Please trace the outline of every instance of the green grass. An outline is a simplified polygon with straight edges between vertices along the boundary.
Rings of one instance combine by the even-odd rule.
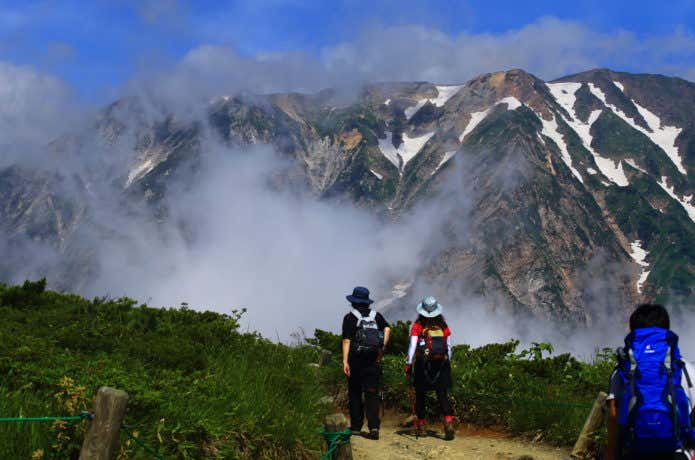
[[[137,305],[128,299],[90,301],[74,296],[45,291],[43,281],[16,287],[0,287],[0,313],[4,319],[0,326],[0,372],[3,376],[0,401],[0,416],[75,415],[91,406],[91,399],[100,385],[107,385],[127,391],[131,397],[125,421],[137,435],[169,458],[314,458],[323,446],[316,432],[330,408],[318,403],[327,393],[309,363],[317,361],[318,351],[313,345],[290,347],[273,343],[257,335],[238,332],[238,317],[185,309],[154,309]],[[0,458],[30,458],[37,449],[43,449],[43,458],[77,458],[85,424],[77,423],[60,430],[49,423],[0,424]],[[149,458],[143,450],[131,442],[123,442],[123,458]]]
[[[0,286],[0,376],[0,417],[76,415],[91,407],[91,399],[100,386],[107,385],[128,391],[130,399],[125,421],[137,436],[169,458],[263,458],[316,459],[323,447],[318,431],[326,414],[334,410],[322,397],[346,391],[340,363],[340,336],[319,330],[305,345],[288,346],[271,342],[255,334],[238,332],[239,311],[231,316],[182,308],[153,309],[126,299],[92,299],[46,291],[44,280],[13,287]],[[518,341],[475,348],[457,345],[452,365],[455,385],[451,394],[457,416],[462,422],[501,427],[515,434],[537,437],[556,445],[572,444],[598,391],[604,388],[613,363],[609,354],[600,354],[592,363],[581,362],[565,354],[552,356],[549,344],[537,344],[519,351]],[[0,423],[0,458],[77,459],[87,423],[33,423]],[[402,373],[410,323],[393,323],[393,339],[384,360],[384,399],[389,406],[408,414],[410,410],[408,385]],[[123,436],[121,459],[152,458],[141,448]],[[330,364],[318,370],[314,365],[322,348],[334,351]],[[430,400],[431,416],[437,418],[436,403]]]

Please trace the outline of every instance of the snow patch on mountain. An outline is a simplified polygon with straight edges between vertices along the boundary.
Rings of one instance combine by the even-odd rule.
[[[617,166],[613,160],[602,157],[599,154],[594,157],[595,162],[602,174],[608,178],[614,183],[622,187],[628,186],[629,182],[624,172],[621,161],[617,161]]]
[[[391,101],[390,97],[389,99],[387,99],[384,103],[384,105],[389,106],[389,105]]]
[[[404,112],[408,120],[424,106],[428,101],[437,107],[441,107],[463,87],[463,85],[451,85],[449,86],[436,86],[438,94],[435,98],[426,98],[418,101],[414,106],[406,108]]]
[[[547,83],[548,88],[555,99],[563,108],[569,112],[571,116],[574,116],[574,106],[576,99],[575,93],[580,89],[582,83],[569,82],[564,83]]]
[[[683,165],[678,148],[675,144],[677,138],[683,129],[672,126],[664,126],[658,116],[636,102],[632,100],[634,105],[645,120],[652,131],[650,139],[660,147],[674,164],[681,174],[686,175],[687,173]]]
[[[490,110],[488,109],[483,111],[470,113],[470,119],[463,132],[459,137],[459,142],[463,142],[464,138],[475,129],[476,126],[486,117]]]
[[[454,151],[449,151],[445,152],[443,157],[442,159],[435,169],[431,174],[431,175],[435,175],[442,166],[449,161],[452,157],[456,155],[457,151],[458,150],[452,150]]]
[[[463,85],[450,85],[446,86],[435,86],[438,92],[438,96],[433,99],[428,99],[431,103],[438,107],[442,106],[462,88],[463,88]]]
[[[500,100],[484,111],[470,113],[470,119],[463,132],[459,137],[459,142],[462,143],[465,137],[474,130],[477,125],[485,119],[485,118],[493,108],[500,104],[506,104],[508,110],[515,110],[523,104],[518,99],[512,96],[508,96]]]
[[[632,159],[625,159],[624,161],[629,165],[635,169],[638,170],[643,173],[647,174],[647,172],[642,168]]]
[[[154,159],[150,158],[147,158],[139,164],[135,166],[129,171],[128,178],[125,185],[125,188],[128,188],[134,181],[143,177],[153,170],[156,165]]]
[[[408,120],[410,120],[414,114],[418,112],[428,101],[428,99],[424,99],[419,101],[413,106],[409,107],[404,110],[405,115]]]
[[[375,171],[371,169],[368,170],[378,179],[381,180],[383,180],[383,176]]]
[[[648,251],[644,250],[641,245],[642,244],[641,240],[636,240],[631,243],[631,250],[630,255],[636,263],[642,267],[648,267],[649,263],[644,261],[648,255]],[[637,288],[638,292],[642,293],[642,285],[646,280],[650,271],[643,269],[637,282]]]
[[[590,167],[588,169],[587,167],[587,172],[592,175],[596,175],[598,172],[594,169]]]
[[[684,196],[682,199],[677,196],[675,192],[675,187],[667,185],[667,176],[662,176],[660,181],[657,182],[660,187],[683,207],[692,221],[695,222],[695,206],[693,206],[692,201],[693,196],[691,195]]]
[[[624,86],[618,81],[613,81],[614,85],[617,87],[624,93]]]
[[[392,304],[396,301],[405,297],[413,283],[412,281],[405,281],[397,284],[393,286],[391,293],[391,297],[378,301],[374,303],[372,308],[377,311],[381,311]]]
[[[641,240],[636,240],[631,243],[631,251],[630,255],[637,264],[644,267],[649,266],[649,263],[645,262],[645,260],[648,254],[648,251],[644,250],[641,245],[642,244]]]
[[[590,91],[607,107],[627,123],[634,129],[644,134],[656,145],[661,148],[668,157],[682,174],[687,174],[682,162],[678,149],[675,145],[675,140],[682,130],[681,128],[667,126],[663,126],[659,117],[637,103],[633,99],[631,101],[641,115],[645,120],[651,131],[645,129],[635,123],[634,119],[628,116],[616,106],[608,103],[604,92],[597,86],[592,83],[588,83]],[[622,85],[616,85],[622,92],[623,88]]]
[[[592,111],[586,123],[582,122],[577,116],[574,107],[576,101],[576,97],[575,93],[580,89],[581,83],[569,82],[571,83],[548,83],[547,85],[551,93],[555,99],[567,112],[570,118],[563,117],[564,121],[572,128],[579,137],[583,145],[592,155],[597,166],[603,175],[619,186],[625,186],[630,185],[628,181],[620,161],[616,162],[602,156],[591,147],[593,138],[590,133],[591,127],[601,114],[601,110]]]
[[[509,96],[502,99],[495,104],[496,105],[503,104],[507,104],[507,109],[510,110],[515,110],[520,107],[521,107],[522,103],[516,98],[512,96]]]
[[[383,155],[393,164],[397,167],[402,174],[408,162],[414,158],[435,133],[434,131],[417,137],[410,137],[405,132],[402,136],[402,141],[398,148],[393,146],[393,133],[386,131],[386,139],[379,139],[379,148]]]
[[[650,270],[643,270],[637,282],[637,289],[640,294],[642,291],[642,287],[644,283],[647,279],[650,273]]]
[[[553,116],[551,120],[545,120],[539,113],[537,115],[542,124],[542,134],[552,139],[561,151],[561,157],[563,161],[575,176],[582,183],[584,182],[582,177],[578,170],[573,166],[571,157],[563,137],[559,132],[555,116]]]

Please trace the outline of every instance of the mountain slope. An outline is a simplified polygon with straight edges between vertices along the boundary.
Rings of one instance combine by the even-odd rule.
[[[99,137],[111,147],[112,156],[124,148],[131,153],[121,162],[122,172],[111,177],[125,202],[145,203],[160,222],[167,222],[168,188],[193,180],[211,137],[231,152],[250,144],[271,144],[290,161],[274,180],[274,188],[309,191],[316,197],[336,204],[349,201],[396,222],[429,208],[437,237],[426,245],[419,271],[404,275],[396,297],[401,298],[422,286],[435,287],[456,303],[461,296],[480,295],[488,306],[587,324],[624,310],[640,299],[692,301],[695,282],[695,211],[693,173],[695,158],[695,84],[679,79],[653,75],[636,75],[597,69],[547,83],[521,70],[485,74],[462,85],[441,86],[424,82],[375,84],[364,87],[356,101],[339,103],[332,90],[314,94],[237,95],[216,97],[207,108],[207,119],[192,121],[170,116],[150,118],[136,100],[121,100],[106,109],[96,125]],[[20,232],[32,218],[30,213],[4,211],[0,218],[6,227]],[[24,177],[15,169],[0,174],[0,189],[14,189],[13,182]],[[61,250],[61,241],[55,228],[47,226],[42,239]],[[29,203],[42,202],[39,194],[21,199]]]

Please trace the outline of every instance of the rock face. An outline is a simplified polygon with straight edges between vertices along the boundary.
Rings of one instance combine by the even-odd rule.
[[[119,101],[105,110],[96,127],[102,141],[130,150],[128,172],[111,178],[120,188],[124,201],[146,203],[158,219],[166,220],[166,190],[187,175],[195,175],[197,159],[206,154],[204,136],[213,136],[230,149],[251,144],[270,144],[292,161],[278,180],[279,186],[308,188],[318,199],[354,203],[388,219],[399,220],[420,207],[435,207],[441,237],[426,249],[420,269],[408,277],[462,295],[481,295],[491,308],[508,308],[558,320],[588,324],[640,300],[693,300],[695,281],[695,185],[695,84],[675,78],[652,75],[637,75],[597,69],[547,83],[519,69],[487,74],[458,86],[440,86],[424,82],[369,85],[349,105],[338,104],[332,92],[221,97],[210,102],[205,120],[183,121],[168,116],[150,122],[136,101]],[[53,190],[63,179],[13,168],[0,172],[0,221],[6,240],[21,235],[37,238],[56,251],[65,251],[88,213],[79,186],[69,200]],[[121,122],[125,114],[137,127],[128,131]]]

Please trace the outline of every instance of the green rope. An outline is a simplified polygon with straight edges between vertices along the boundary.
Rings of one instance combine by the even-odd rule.
[[[325,432],[325,431],[321,433],[324,437],[328,445],[328,450],[319,458],[322,460],[332,459],[334,453],[340,445],[347,444],[350,442],[351,430],[343,430],[345,431],[333,432]]]
[[[0,422],[34,422],[57,421],[80,421],[86,419],[91,419],[93,415],[88,412],[84,412],[77,416],[56,416],[34,417],[10,417],[0,418]]]
[[[134,435],[131,431],[129,426],[123,424],[122,429],[126,434],[126,435],[147,452],[159,460],[164,460],[164,456],[158,452],[152,447]]]

